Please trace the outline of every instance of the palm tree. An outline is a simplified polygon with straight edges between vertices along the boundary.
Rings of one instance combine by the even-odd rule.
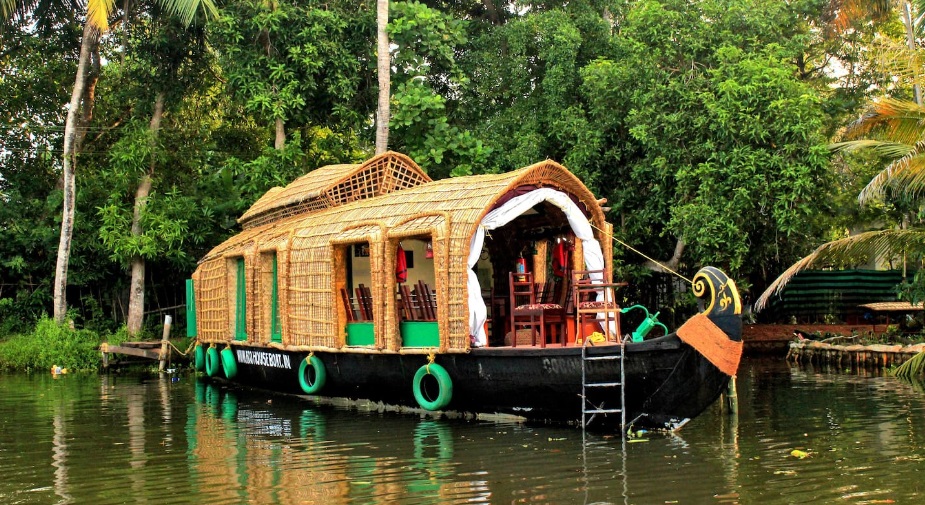
[[[390,110],[390,70],[391,66],[389,48],[389,42],[387,32],[389,4],[388,0],[377,0],[377,69],[379,88],[378,105],[376,123],[375,153],[379,154],[387,151],[389,130]]]
[[[62,169],[62,184],[64,193],[60,236],[55,273],[53,303],[53,314],[56,322],[63,323],[66,316],[66,295],[67,277],[74,221],[74,211],[76,186],[75,181],[77,160],[80,144],[79,127],[83,121],[85,127],[92,116],[94,97],[92,91],[94,82],[92,68],[99,59],[97,51],[101,35],[109,29],[109,19],[116,9],[115,0],[86,0],[86,15],[80,49],[77,72],[65,122]],[[213,0],[157,0],[167,13],[176,15],[188,26],[199,11],[203,11],[207,17],[215,17],[217,10]],[[30,15],[41,3],[35,0],[0,0],[0,16],[3,20]],[[69,8],[74,4],[73,0],[59,0],[64,8]]]
[[[892,159],[885,168],[875,175],[859,195],[859,204],[864,205],[893,198],[907,198],[918,199],[925,185],[925,107],[913,101],[887,98],[875,102],[862,117],[850,125],[843,134],[845,141],[833,144],[832,149],[837,152],[868,150]],[[793,276],[804,269],[866,260],[870,258],[903,256],[908,251],[925,252],[925,228],[905,227],[901,229],[871,231],[824,244],[789,268],[768,287],[755,304],[755,310],[763,310],[772,295],[780,292]]]
[[[925,109],[918,89],[925,79],[919,70],[925,63],[925,54],[916,47],[914,34],[923,32],[925,13],[925,1],[917,0],[913,6],[908,2],[899,2],[907,32],[907,46],[892,46],[885,50],[884,62],[893,75],[913,85],[915,92],[915,101],[887,98],[876,100],[858,120],[848,126],[842,134],[843,141],[831,145],[834,152],[868,151],[892,160],[867,185],[860,193],[858,199],[860,205],[891,199],[917,199],[925,184]],[[755,310],[762,310],[773,295],[779,293],[792,277],[804,269],[865,261],[871,258],[889,258],[903,256],[909,251],[925,251],[925,228],[905,227],[898,229],[872,231],[826,243],[790,267],[770,285],[755,303]],[[853,20],[866,17],[885,17],[895,5],[885,0],[867,1],[861,0],[833,0],[831,4],[837,13],[832,24],[837,29],[845,27]],[[920,14],[913,19],[912,10]]]

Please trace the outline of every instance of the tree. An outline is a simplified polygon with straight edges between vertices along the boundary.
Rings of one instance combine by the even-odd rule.
[[[388,147],[390,112],[390,80],[391,68],[390,51],[387,30],[389,14],[389,0],[376,0],[377,28],[377,72],[379,88],[377,112],[376,117],[376,129],[375,152],[379,154],[387,151]]]
[[[452,112],[460,107],[459,96],[469,81],[457,64],[455,55],[466,43],[465,22],[418,2],[392,2],[393,17],[389,28],[395,71],[392,77],[392,107],[389,125],[389,142],[395,149],[408,154],[427,170],[432,178],[476,174],[487,166],[491,151],[465,123],[458,118],[454,118]]]
[[[59,83],[74,73],[72,63],[78,55],[77,40],[79,33],[72,23],[59,23],[46,32],[36,32],[31,18],[9,22],[0,33],[0,115],[3,119],[0,123],[0,332],[20,330],[46,312],[51,300],[52,284],[49,274],[54,268],[54,252],[59,230],[54,218],[60,207],[61,192],[56,190],[56,183],[59,179],[57,157],[61,150],[61,126],[66,112],[59,106],[68,98]]]
[[[846,129],[843,137],[849,140],[832,145],[835,152],[850,152],[858,150],[868,150],[892,160],[885,168],[875,175],[859,195],[858,201],[862,206],[876,203],[907,200],[905,207],[911,211],[897,228],[870,231],[825,243],[791,266],[768,287],[755,304],[756,311],[764,308],[772,296],[782,290],[792,277],[804,269],[847,264],[865,263],[873,259],[901,258],[910,253],[920,258],[925,256],[925,227],[920,214],[921,191],[925,185],[925,154],[922,150],[925,133],[921,125],[925,118],[925,107],[911,101],[885,98],[880,100],[871,106],[868,112]],[[907,296],[916,302],[923,299],[925,279],[917,272],[914,282],[907,287]]]
[[[372,112],[370,104],[372,88],[365,77],[370,72],[364,63],[370,61],[372,17],[370,11],[356,9],[356,3],[349,0],[295,2],[288,0],[274,2],[235,0],[226,5],[218,22],[212,26],[211,41],[220,59],[221,72],[236,100],[260,121],[273,125],[275,134],[274,146],[279,150],[285,145],[286,133],[302,129],[303,139],[312,127],[322,126],[346,134],[356,132]]]
[[[807,20],[817,15],[808,2],[643,0],[627,3],[587,1],[537,2],[529,10],[509,17],[500,27],[482,25],[468,29],[472,41],[458,58],[472,82],[462,89],[464,105],[456,111],[496,154],[494,169],[512,169],[545,158],[561,160],[599,196],[606,197],[617,236],[653,258],[674,258],[676,266],[690,273],[700,264],[717,264],[745,283],[758,283],[768,275],[766,267],[796,259],[824,228],[825,199],[816,188],[828,188],[829,166],[825,132],[826,83],[798,74],[796,62],[810,53],[814,30]],[[619,247],[615,253],[626,274],[648,276],[647,263]]]
[[[773,295],[780,292],[793,276],[805,269],[863,263],[876,259],[912,258],[919,259],[925,258],[925,226],[921,212],[921,192],[925,185],[925,129],[921,126],[925,120],[925,112],[918,89],[925,80],[925,76],[919,70],[925,54],[914,45],[913,33],[922,33],[922,16],[917,17],[915,23],[910,13],[908,3],[903,2],[904,20],[910,46],[886,45],[884,61],[899,83],[907,87],[893,88],[900,92],[914,87],[915,100],[887,97],[876,100],[861,117],[846,127],[842,134],[842,141],[832,145],[833,152],[841,153],[867,152],[888,160],[886,167],[878,172],[860,192],[857,202],[862,206],[880,205],[881,209],[898,208],[903,215],[895,228],[870,231],[827,242],[789,267],[764,291],[755,304],[756,311],[763,309]],[[911,282],[905,282],[901,294],[915,303],[925,299],[925,276],[919,270]],[[922,6],[917,6],[918,12],[922,13]]]
[[[130,251],[124,259],[130,266],[130,277],[127,328],[130,335],[137,335],[142,328],[145,305],[146,260],[153,258],[162,248],[146,246],[151,240],[167,242],[182,241],[182,231],[175,227],[170,231],[168,226],[159,227],[157,237],[145,237],[144,224],[153,221],[146,218],[147,205],[162,156],[158,156],[160,127],[165,113],[169,108],[168,100],[178,104],[187,91],[203,82],[209,60],[205,52],[204,33],[201,29],[189,30],[172,18],[165,16],[156,16],[157,11],[150,11],[142,16],[147,22],[139,22],[148,29],[134,30],[141,34],[128,38],[136,44],[122,46],[121,75],[130,77],[126,85],[141,84],[140,89],[154,91],[153,97],[143,91],[148,99],[154,98],[147,129],[142,131],[141,139],[146,145],[144,149],[133,149],[126,153],[118,149],[111,150],[113,164],[124,168],[125,173],[137,176],[129,238],[114,232],[106,233],[103,240],[115,250]],[[128,244],[115,244],[120,240]],[[129,146],[133,137],[129,134]]]
[[[109,29],[109,18],[117,6],[110,0],[88,0],[75,81],[72,91],[65,122],[62,161],[62,179],[63,195],[61,228],[55,272],[53,303],[54,318],[57,323],[64,323],[67,307],[66,292],[68,269],[74,224],[76,162],[82,136],[80,125],[86,126],[92,118],[94,99],[95,77],[98,73],[99,63],[98,48],[101,34]],[[208,15],[215,15],[216,9],[212,0],[160,0],[169,12],[175,13],[187,24],[191,23],[198,12],[203,11]],[[16,0],[4,0],[0,13],[7,19],[31,12],[33,3]]]

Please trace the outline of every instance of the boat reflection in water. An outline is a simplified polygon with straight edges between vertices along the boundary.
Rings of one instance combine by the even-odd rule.
[[[354,412],[309,408],[285,398],[275,405],[263,392],[250,398],[247,391],[227,389],[218,384],[201,381],[196,384],[197,404],[190,406],[188,424],[190,471],[217,501],[236,501],[243,498],[252,503],[329,503],[353,500],[363,503],[386,503],[442,500],[453,501],[457,498],[488,500],[487,484],[474,475],[460,474],[454,459],[454,443],[451,425],[435,419],[412,420],[389,416],[377,419]]]

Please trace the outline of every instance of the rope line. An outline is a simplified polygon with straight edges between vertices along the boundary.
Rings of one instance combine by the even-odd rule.
[[[686,277],[675,270],[647,255],[619,239],[614,235],[610,235],[613,241],[638,254],[644,258],[656,264],[666,271],[680,278],[689,284],[693,284],[692,280]],[[593,229],[598,230],[603,235],[607,235],[606,232],[589,221],[589,223]]]
[[[172,348],[178,353],[183,356],[187,356],[192,349],[196,344],[197,342],[196,340],[192,340],[185,352],[184,351],[180,351],[173,343],[168,340],[168,345]]]

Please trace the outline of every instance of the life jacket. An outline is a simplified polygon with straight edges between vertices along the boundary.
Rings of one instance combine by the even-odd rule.
[[[395,269],[396,281],[399,283],[405,283],[407,280],[407,261],[406,257],[405,252],[400,244],[397,249],[396,258],[396,271]]]
[[[568,244],[564,241],[560,241],[555,246],[553,250],[553,274],[558,277],[563,278],[567,276],[568,264]]]

